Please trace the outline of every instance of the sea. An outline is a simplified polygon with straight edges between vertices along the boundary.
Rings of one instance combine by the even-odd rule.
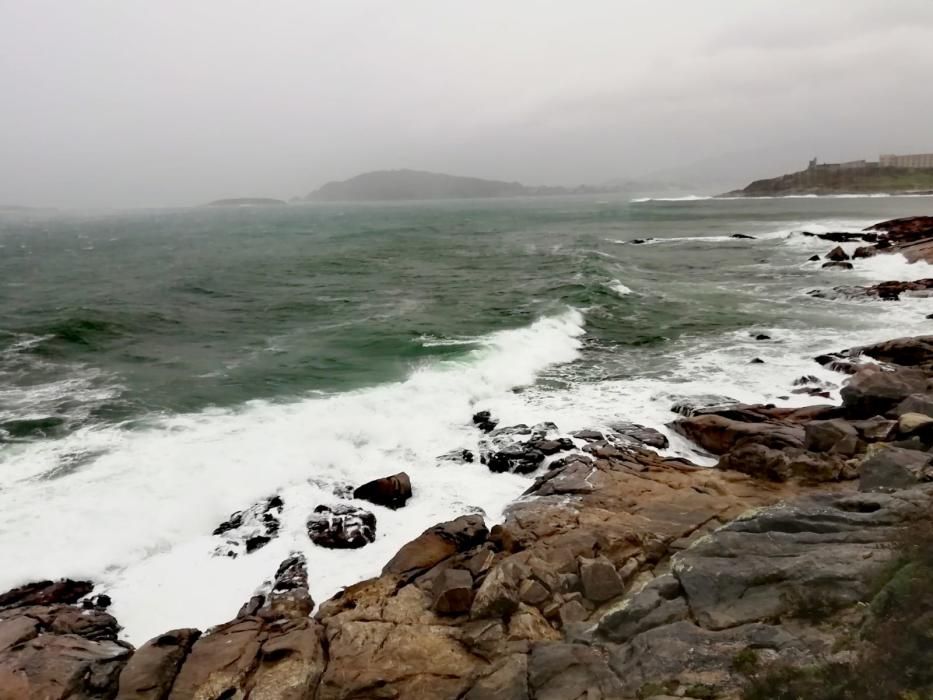
[[[905,297],[899,302],[834,300],[809,296],[811,289],[933,276],[932,266],[891,255],[854,261],[855,270],[825,270],[807,259],[836,245],[802,233],[854,231],[887,218],[933,213],[933,199],[921,197],[813,197],[762,199],[636,199],[607,196],[372,204],[309,204],[263,207],[0,213],[0,590],[41,578],[89,578],[110,597],[125,638],[136,645],[172,627],[207,627],[228,620],[291,551],[307,555],[313,597],[320,603],[345,586],[376,574],[400,546],[437,522],[480,511],[493,525],[536,475],[492,474],[482,465],[443,458],[453,450],[477,450],[480,434],[470,422],[473,412],[489,409],[504,425],[553,421],[563,433],[625,420],[657,428],[671,437],[668,453],[714,464],[667,428],[677,401],[731,400],[801,406],[816,400],[791,392],[799,376],[814,375],[837,397],[841,379],[812,360],[818,354],[892,337],[933,332],[933,297]],[[304,523],[316,505],[345,502],[345,487],[401,471],[410,474],[414,497],[399,511],[368,505],[377,518],[377,541],[359,550],[328,550],[310,544]],[[214,528],[230,514],[277,493],[285,501],[280,535],[264,548],[237,558],[216,555]]]

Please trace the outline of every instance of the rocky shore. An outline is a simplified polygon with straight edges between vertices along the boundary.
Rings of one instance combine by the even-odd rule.
[[[842,405],[821,404],[792,409],[768,405],[682,403],[673,408],[671,428],[719,460],[713,469],[663,455],[668,439],[657,430],[630,423],[565,435],[555,424],[500,426],[489,412],[477,412],[472,423],[484,435],[479,454],[459,450],[444,457],[463,468],[535,474],[535,481],[499,523],[487,523],[479,513],[437,524],[401,548],[376,578],[359,582],[316,606],[307,589],[314,572],[300,554],[287,559],[229,621],[207,630],[171,629],[136,649],[120,639],[119,622],[106,611],[111,601],[88,581],[37,581],[0,595],[0,700],[112,698],[123,700],[342,700],[372,698],[475,700],[529,700],[810,697],[775,693],[816,676],[823,684],[860,676],[855,667],[876,669],[858,682],[878,692],[837,697],[896,697],[870,652],[880,646],[895,654],[898,644],[876,642],[919,566],[903,552],[904,533],[924,533],[933,502],[933,336],[895,339],[814,359],[840,373]],[[276,537],[283,501],[275,495],[238,512],[216,528],[219,556],[247,556]],[[367,509],[334,502],[308,513],[308,535],[317,546],[357,549],[374,541],[379,523]],[[933,218],[885,222],[861,237],[873,254],[899,252],[933,263]],[[413,491],[409,476],[400,472],[337,495],[402,510]],[[914,607],[921,631],[901,630],[930,666],[933,610]],[[933,687],[921,664],[904,670],[905,688]],[[790,390],[820,395],[817,378],[803,377]]]

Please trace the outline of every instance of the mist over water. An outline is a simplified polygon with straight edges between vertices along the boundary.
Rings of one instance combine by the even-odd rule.
[[[824,270],[806,259],[833,246],[798,231],[855,230],[883,219],[926,212],[930,198],[639,201],[587,198],[142,211],[101,214],[0,214],[0,546],[12,554],[0,576],[0,590],[39,577],[86,576],[100,583],[133,643],[173,626],[207,626],[229,617],[290,550],[306,552],[317,602],[357,579],[375,574],[400,545],[433,523],[482,509],[491,524],[528,485],[530,477],[490,474],[485,467],[437,459],[451,450],[477,448],[471,412],[490,408],[507,423],[554,420],[564,432],[626,419],[662,428],[677,398],[712,393],[741,400],[804,404],[813,399],[789,394],[794,378],[811,373],[837,385],[841,379],[812,362],[813,355],[873,340],[928,331],[933,298],[906,298],[901,302],[832,302],[806,295],[813,288],[932,276],[928,265],[909,265],[897,255],[857,261],[855,271]],[[336,552],[311,546],[303,522],[316,504],[337,502],[332,489],[402,470],[412,475],[415,497],[398,513],[376,507],[377,542],[359,551]],[[214,556],[213,528],[231,513],[276,492],[286,500],[282,535],[264,549],[234,560]],[[705,461],[673,435],[671,451]]]

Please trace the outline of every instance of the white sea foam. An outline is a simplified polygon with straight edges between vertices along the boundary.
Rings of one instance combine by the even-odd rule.
[[[633,292],[630,288],[623,284],[617,279],[614,279],[605,286],[619,296],[621,297],[629,295],[633,293]]]
[[[533,380],[546,367],[577,358],[584,317],[573,309],[520,329],[494,333],[478,340],[482,345],[462,361],[447,361],[417,369],[403,382],[328,397],[314,396],[288,403],[251,402],[237,410],[211,410],[159,419],[142,429],[83,429],[63,439],[13,446],[0,455],[0,548],[4,553],[0,590],[40,577],[89,577],[114,598],[114,611],[133,644],[176,626],[209,626],[229,618],[290,551],[301,550],[308,555],[312,595],[320,603],[343,586],[377,573],[399,547],[431,524],[482,508],[490,523],[500,520],[502,508],[528,486],[528,477],[489,473],[485,466],[439,462],[436,457],[455,448],[476,448],[477,432],[469,423],[471,412]],[[414,497],[398,512],[372,506],[378,520],[376,542],[359,551],[333,551],[312,546],[306,535],[303,522],[315,505],[337,501],[330,490],[340,483],[355,484],[404,470],[412,477]],[[274,493],[282,494],[286,504],[280,536],[264,548],[236,559],[210,556],[218,540],[209,533],[231,513]],[[38,478],[75,453],[92,456],[81,469],[57,480]],[[505,420],[524,420],[519,410]]]
[[[933,277],[933,265],[924,261],[910,262],[900,253],[881,254],[868,258],[852,259],[854,271],[863,277],[873,282],[892,281],[910,281]]]

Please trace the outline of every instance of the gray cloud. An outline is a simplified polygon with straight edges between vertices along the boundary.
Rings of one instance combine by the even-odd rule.
[[[338,2],[215,0],[68,0],[0,0],[0,202],[63,206],[132,206],[189,204],[224,196],[303,194],[325,181],[376,168],[411,167],[548,184],[592,183],[615,178],[663,176],[719,185],[795,167],[815,153],[828,160],[873,157],[880,151],[933,150],[933,93],[924,89],[933,63],[933,4],[927,0],[821,0],[805,4],[774,1],[710,0],[700,3],[611,0],[570,3],[547,0],[459,3],[419,0]]]

